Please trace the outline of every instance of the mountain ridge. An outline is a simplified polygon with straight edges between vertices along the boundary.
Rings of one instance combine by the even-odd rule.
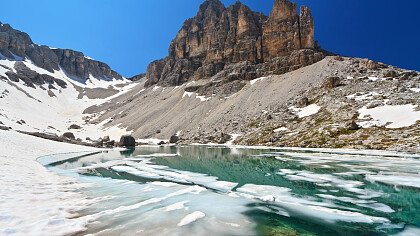
[[[32,61],[35,65],[52,73],[61,69],[62,69],[71,76],[77,77],[80,80],[85,81],[89,79],[89,75],[105,80],[114,78],[118,80],[124,79],[120,74],[114,71],[105,63],[88,58],[83,53],[69,49],[50,48],[49,46],[35,44],[27,33],[22,32],[13,28],[8,24],[4,24],[0,22],[0,54],[3,58],[11,60],[23,60],[26,58]]]

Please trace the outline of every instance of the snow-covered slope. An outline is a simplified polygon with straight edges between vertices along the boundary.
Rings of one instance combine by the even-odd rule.
[[[63,69],[57,70],[52,73],[44,69],[37,66],[28,59],[20,61],[13,61],[3,57],[0,60],[0,89],[0,121],[6,126],[11,127],[16,130],[52,133],[60,135],[68,131],[69,126],[73,124],[82,126],[82,129],[70,131],[75,133],[76,138],[80,138],[84,139],[88,137],[95,139],[106,135],[117,140],[121,135],[131,133],[123,128],[114,127],[106,129],[102,129],[103,123],[95,124],[87,124],[84,120],[88,115],[83,113],[85,109],[91,106],[102,104],[113,98],[130,91],[137,84],[125,79],[121,80],[112,78],[105,80],[101,78],[95,78],[91,74],[89,80],[83,82],[74,77],[68,75]],[[65,82],[66,86],[63,88],[54,83],[52,84],[36,84],[32,87],[27,85],[24,81],[20,80],[18,82],[10,80],[6,73],[11,72],[17,73],[15,67],[17,63],[22,63],[33,72],[43,75],[48,75]],[[88,114],[92,117],[96,114]]]

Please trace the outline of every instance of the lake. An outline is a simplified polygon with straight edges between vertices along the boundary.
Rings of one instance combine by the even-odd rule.
[[[73,213],[73,217],[86,223],[86,230],[79,234],[115,235],[280,235],[420,235],[420,156],[389,152],[284,148],[280,149],[239,147],[205,146],[145,146],[134,150],[60,154],[40,158],[39,162],[61,175],[72,176],[85,185],[82,191],[88,200],[82,210]]]

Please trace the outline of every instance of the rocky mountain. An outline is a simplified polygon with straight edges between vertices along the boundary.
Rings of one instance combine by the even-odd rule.
[[[33,62],[36,66],[52,73],[61,69],[65,71],[66,74],[80,81],[84,82],[89,79],[90,75],[96,78],[106,80],[111,80],[113,79],[122,80],[122,76],[115,72],[105,63],[93,60],[85,56],[83,53],[68,49],[61,49],[51,48],[47,46],[41,46],[34,43],[28,34],[14,29],[9,25],[0,23],[0,51],[1,57],[5,59],[21,61],[27,59]],[[15,73],[11,71],[7,76],[14,81],[20,78],[29,85],[33,86],[32,83],[42,84],[46,83],[49,84],[53,79],[44,75],[39,77],[26,73],[27,70],[19,63],[19,67]]]
[[[89,137],[93,139],[107,135],[116,138],[128,132],[124,129],[114,128],[106,131],[102,130],[102,124],[87,124],[88,118],[99,114],[83,114],[86,108],[103,103],[130,90],[135,84],[124,78],[119,74],[111,69],[107,64],[86,57],[83,53],[72,50],[51,48],[47,46],[41,46],[33,42],[29,35],[13,28],[7,24],[0,24],[0,126],[6,129],[13,129],[25,132],[36,132],[47,134],[55,140],[59,140],[58,136],[71,132],[76,134],[77,139]]]
[[[325,57],[325,53],[317,47],[314,38],[314,22],[310,10],[302,5],[298,16],[297,5],[287,0],[275,0],[273,8],[269,16],[254,12],[239,1],[227,8],[218,0],[207,0],[201,6],[196,16],[186,21],[169,47],[169,55],[164,59],[152,62],[148,67],[146,76],[147,80],[146,85],[173,86],[180,85],[188,81],[196,81],[206,79],[211,79],[208,86],[203,85],[199,93],[214,93],[214,87],[222,87],[216,91],[227,95],[237,91],[244,86],[245,82],[256,78],[273,74],[282,74],[314,63],[321,60]]]

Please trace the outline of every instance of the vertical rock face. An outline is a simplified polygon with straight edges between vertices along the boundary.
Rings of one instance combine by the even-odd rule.
[[[87,58],[83,53],[66,49],[52,49],[46,46],[41,46],[33,43],[28,34],[14,29],[9,25],[0,23],[0,56],[5,57],[12,60],[29,59],[36,65],[48,71],[53,72],[56,70],[62,69],[69,74],[83,80],[89,78],[90,74],[99,79],[109,79],[113,78],[118,79],[122,79],[122,76],[110,69],[110,67],[104,63]]]
[[[301,48],[300,38],[299,17],[297,11],[296,4],[292,3],[287,0],[275,0],[274,6],[268,20],[264,25],[263,36],[264,53],[265,59],[269,60],[282,55],[287,55],[291,51],[296,50]]]
[[[277,58],[292,55],[293,51],[304,49],[315,49],[313,20],[308,8],[303,6],[299,17],[296,4],[286,0],[275,0],[273,9],[269,17],[253,11],[238,1],[233,5],[226,8],[219,0],[207,0],[200,7],[196,16],[187,20],[172,42],[169,48],[169,55],[164,59],[153,62],[149,65],[146,75],[148,86],[155,84],[166,86],[171,85],[179,85],[192,79],[197,80],[210,78],[227,68],[233,68],[229,65],[246,62],[247,67],[250,63],[256,65],[271,63],[260,68],[271,68],[253,75],[257,75],[276,71],[287,71],[300,66],[310,64],[322,58],[316,50],[304,51],[308,55],[295,60],[283,59],[272,61]],[[278,64],[278,61],[286,61],[292,64]],[[246,69],[242,69],[243,73],[250,72]],[[311,59],[302,62],[306,57]],[[248,74],[245,78],[252,79]]]
[[[314,33],[314,22],[310,9],[304,6],[302,6],[300,10],[300,18],[299,23],[300,21],[300,34],[301,40],[300,38],[302,48],[314,48],[315,46]]]

